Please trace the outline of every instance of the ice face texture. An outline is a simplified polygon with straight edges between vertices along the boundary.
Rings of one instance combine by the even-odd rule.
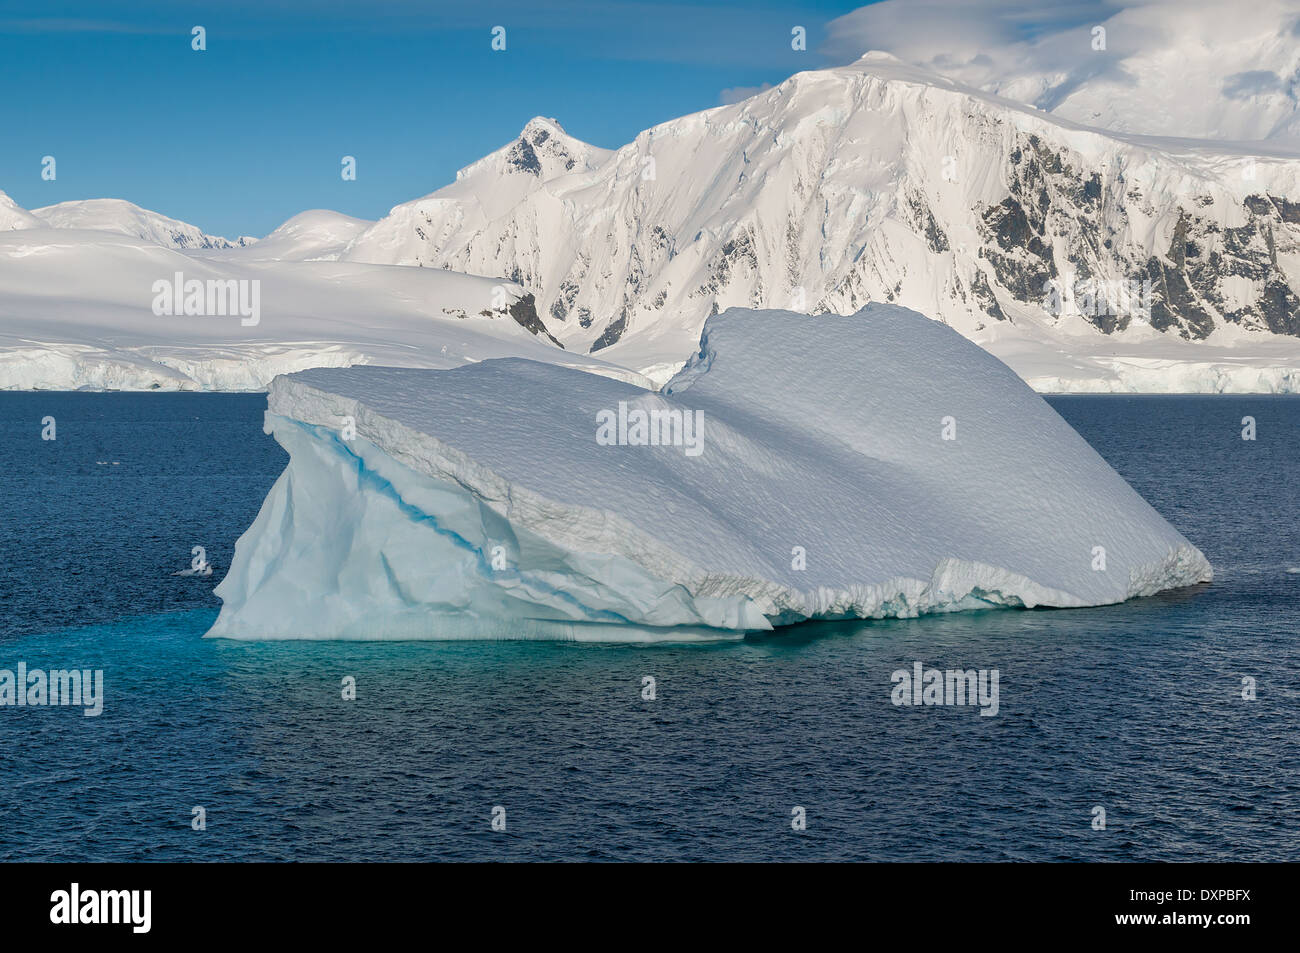
[[[443,371],[376,367],[310,370],[274,380],[265,426],[290,453],[290,462],[237,547],[230,573],[216,591],[225,604],[209,635],[239,638],[469,638],[676,639],[727,636],[815,618],[873,618],[991,606],[1095,606],[1210,580],[1210,564],[1005,365],[945,326],[899,306],[872,304],[851,318],[733,309],[708,321],[696,356],[660,393],[564,368],[513,358]],[[601,414],[618,415],[620,402],[629,421],[636,410],[696,412],[703,425],[698,455],[680,445],[608,445],[596,439]],[[348,417],[355,419],[356,437],[342,439]]]

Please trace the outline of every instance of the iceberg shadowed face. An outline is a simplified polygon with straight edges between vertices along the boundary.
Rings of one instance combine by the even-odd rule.
[[[649,408],[639,406],[629,407],[627,401],[618,401],[617,410],[601,409],[596,414],[596,443],[602,446],[673,446],[682,447],[686,456],[699,456],[703,450],[703,411],[671,407],[661,399],[656,399]]]

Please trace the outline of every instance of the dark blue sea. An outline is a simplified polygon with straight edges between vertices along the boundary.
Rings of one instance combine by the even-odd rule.
[[[0,667],[104,669],[104,713],[86,718],[80,708],[0,707],[0,860],[105,860],[1300,860],[1300,397],[1067,397],[1050,402],[1168,519],[1207,554],[1217,573],[1214,584],[1111,607],[1079,610],[999,610],[897,621],[805,625],[732,643],[641,647],[535,643],[241,643],[201,638],[219,609],[212,590],[287,457],[261,429],[264,396],[179,394],[0,393]],[[984,718],[977,707],[904,707],[891,704],[891,673],[919,661],[937,668],[998,668],[1001,710]],[[217,569],[210,578],[178,576],[199,544]],[[1257,441],[1240,439],[1244,415],[1257,418]],[[57,440],[39,439],[44,416],[56,418]],[[344,677],[356,677],[357,699],[342,700]],[[642,677],[656,679],[656,699],[642,699]],[[490,826],[495,807],[505,809],[505,831]],[[793,829],[794,808],[803,808],[807,829]],[[1245,677],[1255,679],[1255,699],[1242,698]],[[1096,807],[1105,808],[1105,830],[1093,829]],[[207,829],[191,825],[202,806]]]

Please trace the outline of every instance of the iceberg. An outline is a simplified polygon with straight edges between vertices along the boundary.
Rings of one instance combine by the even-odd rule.
[[[376,367],[318,368],[275,378],[269,389],[265,426],[291,458],[236,550],[230,571],[215,591],[224,604],[208,636],[244,639],[460,639],[683,640],[732,637],[812,619],[868,619],[990,607],[1071,607],[1103,605],[1211,580],[1211,565],[1008,367],[948,327],[897,305],[872,304],[850,317],[731,309],[706,321],[697,353],[659,392],[552,364],[507,357],[446,370]]]

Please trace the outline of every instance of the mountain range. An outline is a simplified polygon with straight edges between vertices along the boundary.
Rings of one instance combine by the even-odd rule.
[[[618,150],[600,149],[568,135],[556,119],[532,119],[514,141],[460,171],[455,182],[371,222],[320,210],[299,214],[261,241],[212,237],[191,226],[113,199],[72,202],[26,212],[0,194],[0,230],[120,234],[212,262],[319,261],[455,272],[508,281],[530,313],[520,324],[572,356],[585,353],[662,383],[693,353],[704,320],[732,306],[849,314],[874,300],[902,304],[947,324],[1001,358],[1041,391],[1300,391],[1300,156],[1274,144],[1162,138],[1088,126],[878,52],[843,67],[801,73],[748,99],[653,126]],[[4,268],[0,268],[0,320],[17,316]]]

